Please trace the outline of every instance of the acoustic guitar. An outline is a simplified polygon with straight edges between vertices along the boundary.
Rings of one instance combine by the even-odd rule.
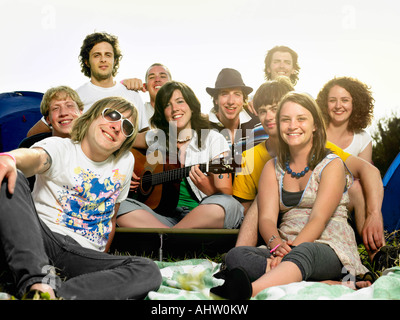
[[[189,176],[191,166],[181,167],[180,163],[170,163],[168,157],[164,160],[161,156],[161,152],[157,150],[151,153],[146,156],[146,150],[139,150],[133,147],[131,151],[135,158],[134,171],[137,176],[140,177],[140,184],[138,188],[135,192],[130,192],[129,197],[144,203],[156,212],[168,216],[173,215],[179,199],[179,194],[180,184],[182,179]],[[199,168],[202,172],[218,174],[235,172],[235,168],[224,158],[211,161],[207,163],[199,164]]]

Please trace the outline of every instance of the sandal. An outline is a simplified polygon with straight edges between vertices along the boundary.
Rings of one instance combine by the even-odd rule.
[[[358,282],[365,281],[369,281],[371,285],[377,280],[377,278],[375,274],[369,271],[362,275],[357,275],[354,282],[354,286],[357,290],[365,287],[361,286],[360,286],[356,283]]]
[[[382,270],[387,269],[400,264],[399,263],[400,247],[385,245],[377,252],[373,259],[372,264],[376,271],[377,270],[384,271]]]

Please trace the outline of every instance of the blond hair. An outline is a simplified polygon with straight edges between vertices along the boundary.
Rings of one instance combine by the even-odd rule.
[[[77,105],[79,109],[79,110],[83,111],[84,107],[84,105],[76,91],[67,86],[59,86],[48,89],[43,96],[40,106],[40,110],[42,115],[45,117],[49,116],[50,110],[50,106],[51,102],[53,99],[62,100],[66,99],[68,97],[72,99]]]
[[[132,135],[126,139],[118,150],[114,152],[114,156],[118,158],[125,152],[130,150],[136,137],[138,130],[138,113],[136,108],[132,103],[125,99],[121,97],[108,97],[98,101],[92,105],[92,107],[81,116],[77,119],[76,119],[71,132],[71,140],[75,142],[81,142],[86,135],[88,131],[90,126],[94,120],[101,116],[102,112],[105,108],[110,108],[118,111],[121,113],[129,112],[128,119],[130,119],[134,127],[134,131]]]

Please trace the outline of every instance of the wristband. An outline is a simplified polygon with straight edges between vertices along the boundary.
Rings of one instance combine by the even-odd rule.
[[[281,244],[279,244],[272,249],[270,251],[271,254],[274,253]]]
[[[0,153],[0,156],[6,156],[11,157],[14,161],[16,164],[16,160],[15,157],[11,154],[6,152],[4,153]]]

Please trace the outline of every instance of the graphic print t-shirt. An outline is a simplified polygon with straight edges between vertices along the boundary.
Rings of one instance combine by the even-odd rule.
[[[111,219],[114,213],[114,205],[124,200],[127,196],[134,163],[133,155],[129,151],[117,160],[112,156],[102,162],[95,162],[86,157],[81,148],[81,143],[75,144],[69,139],[64,139],[52,136],[37,143],[31,147],[41,147],[51,156],[52,162],[50,169],[43,173],[36,175],[36,182],[32,195],[39,216],[52,231],[71,237],[84,247],[104,251],[112,226]]]

